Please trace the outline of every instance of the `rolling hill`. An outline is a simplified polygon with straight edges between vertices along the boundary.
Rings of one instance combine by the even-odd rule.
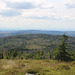
[[[0,30],[0,37],[4,37],[16,35],[29,34],[44,34],[57,35],[64,35],[62,34],[66,33],[66,35],[70,36],[75,37],[75,31],[52,31],[40,30]]]

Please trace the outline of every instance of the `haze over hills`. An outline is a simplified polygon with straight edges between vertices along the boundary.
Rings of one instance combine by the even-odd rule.
[[[62,34],[66,33],[66,35],[70,36],[75,37],[75,31],[53,31],[41,30],[0,30],[0,37],[4,37],[16,35],[29,34],[45,34],[58,35],[64,35]]]

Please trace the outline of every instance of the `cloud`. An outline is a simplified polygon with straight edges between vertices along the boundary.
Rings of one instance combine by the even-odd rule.
[[[64,4],[66,5],[68,9],[75,8],[75,4],[71,4],[67,3],[69,4]]]
[[[4,10],[0,12],[0,15],[7,17],[14,16],[21,15],[21,12],[17,10],[11,10],[7,9],[9,10]]]
[[[31,19],[41,19],[45,20],[43,19],[54,20],[63,20],[61,19],[63,18],[53,15],[46,16],[48,15],[44,16],[45,15],[41,16],[37,15],[34,15],[30,16],[24,18]]]
[[[47,20],[60,21],[75,21],[75,18],[64,16],[51,15],[47,16],[49,15],[41,15],[43,16],[37,15],[32,15],[28,16],[27,18],[27,16],[23,18],[28,19],[38,19]]]
[[[49,18],[51,20],[62,20],[64,19],[60,16],[54,15],[50,15]]]
[[[28,16],[30,17],[26,17],[24,18],[33,19],[48,19],[48,17],[46,16],[40,16],[42,17],[36,16]]]
[[[7,2],[6,5],[7,3],[7,7],[9,7],[17,9],[31,9],[36,7],[33,3],[29,2]]]
[[[45,5],[41,5],[40,8],[47,9],[53,9],[54,7],[53,6],[49,4],[50,5],[47,4]]]
[[[31,9],[35,8],[46,9],[51,9],[55,7],[51,4],[49,2],[48,4],[46,3],[40,3],[42,2],[37,3],[33,1],[31,2],[32,1],[28,2],[9,2],[7,1],[6,3],[7,7],[18,9]]]

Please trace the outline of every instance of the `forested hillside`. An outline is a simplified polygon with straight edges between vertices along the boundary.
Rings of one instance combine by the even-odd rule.
[[[3,51],[9,50],[10,51],[15,50],[20,51],[35,52],[39,50],[43,50],[43,51],[47,52],[54,49],[54,47],[55,49],[57,45],[60,44],[61,39],[58,39],[62,37],[59,35],[54,35],[40,34],[27,34],[25,35],[17,35],[8,37],[0,38],[0,50]],[[75,52],[75,37],[69,37],[68,42],[67,40],[68,44],[68,49],[74,52]]]

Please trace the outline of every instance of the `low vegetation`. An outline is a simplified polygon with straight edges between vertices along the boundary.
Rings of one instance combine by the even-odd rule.
[[[0,75],[25,75],[27,73],[38,75],[75,75],[75,61],[71,62],[61,62],[54,60],[22,60],[18,59],[12,60],[1,59],[0,62]]]

